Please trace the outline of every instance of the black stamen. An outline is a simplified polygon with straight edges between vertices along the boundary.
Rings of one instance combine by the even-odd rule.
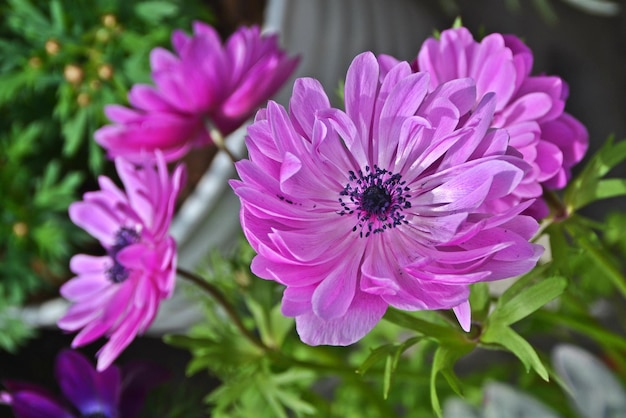
[[[129,277],[130,271],[117,260],[117,254],[123,249],[129,245],[136,243],[140,240],[140,237],[136,230],[128,227],[122,227],[117,233],[115,239],[115,243],[109,250],[109,255],[113,260],[114,263],[106,272],[109,279],[115,283],[120,283],[124,281]],[[97,415],[93,416],[97,418]]]
[[[349,171],[349,182],[339,194],[339,201],[341,208],[337,213],[342,216],[350,215],[357,211],[357,224],[352,228],[353,232],[359,231],[359,237],[368,237],[372,234],[383,232],[399,225],[408,223],[405,219],[405,215],[401,213],[404,209],[410,208],[411,204],[406,200],[410,198],[409,188],[399,174],[395,174],[376,166],[372,168],[366,166],[364,172],[360,169],[357,173]],[[365,227],[365,235],[362,233]]]

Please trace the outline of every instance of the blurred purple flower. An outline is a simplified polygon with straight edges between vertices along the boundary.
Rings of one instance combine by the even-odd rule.
[[[272,101],[258,113],[255,121],[248,129],[249,160],[241,160],[236,166],[241,179],[230,182],[242,202],[241,221],[245,234],[257,254],[250,267],[256,275],[285,285],[281,312],[295,318],[300,338],[307,344],[348,345],[360,339],[376,325],[389,305],[402,310],[454,309],[464,330],[470,328],[469,283],[496,280],[519,275],[533,268],[543,249],[528,242],[539,226],[532,217],[520,215],[532,201],[495,214],[484,210],[492,200],[504,198],[520,184],[529,166],[519,156],[507,155],[508,135],[504,129],[490,129],[496,106],[496,96],[487,93],[477,105],[474,81],[469,78],[448,81],[429,93],[429,74],[413,72],[406,61],[382,69],[371,52],[357,56],[348,70],[345,85],[345,112],[331,107],[329,99],[316,79],[297,79],[288,111]]]
[[[161,300],[170,296],[174,288],[176,264],[176,243],[167,233],[174,211],[175,201],[185,177],[184,166],[179,166],[170,178],[163,156],[158,152],[144,167],[137,167],[121,158],[117,158],[115,162],[118,174],[126,188],[124,193],[108,177],[100,176],[99,181],[101,191],[85,193],[83,201],[73,203],[68,210],[72,221],[98,239],[107,252],[105,256],[75,255],[70,262],[70,268],[77,276],[62,286],[60,294],[74,303],[58,323],[59,327],[67,331],[80,331],[73,340],[72,347],[82,346],[104,336],[110,339],[98,353],[98,370],[105,370],[137,335],[145,331],[153,321]]]
[[[510,136],[510,145],[522,154],[524,158],[532,167],[512,194],[492,203],[496,210],[514,206],[521,201],[538,198],[536,202],[528,213],[540,219],[548,215],[548,209],[542,198],[542,185],[552,190],[564,187],[571,176],[571,168],[583,158],[588,146],[588,132],[580,122],[564,111],[568,90],[566,83],[557,76],[530,76],[534,58],[531,51],[519,38],[512,35],[490,34],[480,42],[475,41],[470,32],[464,27],[442,31],[440,39],[431,38],[425,41],[413,65],[414,69],[431,73],[430,90],[434,90],[443,82],[468,76],[476,80],[477,102],[488,92],[496,93],[496,111],[492,126],[507,129]]]
[[[137,416],[150,389],[166,380],[167,375],[164,370],[146,363],[135,363],[120,370],[116,365],[99,372],[95,371],[91,363],[80,353],[70,350],[64,350],[56,358],[55,373],[63,398],[56,397],[45,389],[33,384],[14,381],[3,382],[7,392],[0,392],[0,402],[10,405],[16,418],[132,418]]]
[[[207,123],[218,129],[221,135],[227,135],[243,124],[270,97],[281,87],[296,67],[298,59],[287,57],[285,52],[279,48],[277,35],[261,35],[258,27],[241,27],[222,45],[218,34],[212,27],[197,21],[193,24],[194,36],[189,36],[178,30],[171,36],[175,54],[161,48],[155,48],[151,54],[152,79],[157,86],[137,85],[132,88],[129,94],[130,109],[116,104],[105,107],[105,113],[114,124],[99,129],[95,135],[96,141],[106,149],[110,157],[122,156],[135,162],[140,156],[142,151],[160,149],[168,162],[180,158],[192,147],[198,147],[212,143],[211,133],[207,129]]]

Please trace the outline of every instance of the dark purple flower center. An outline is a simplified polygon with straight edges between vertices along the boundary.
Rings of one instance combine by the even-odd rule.
[[[126,280],[129,276],[130,270],[117,261],[117,254],[123,249],[132,244],[139,242],[140,238],[139,234],[135,229],[127,227],[123,227],[116,233],[114,245],[109,249],[108,254],[112,258],[114,263],[107,271],[107,275],[110,280],[115,283],[120,283]]]
[[[352,228],[354,232],[359,231],[359,237],[368,237],[374,233],[379,233],[402,224],[407,224],[403,210],[412,207],[407,199],[411,198],[406,182],[402,180],[401,175],[392,173],[387,170],[374,166],[373,171],[369,166],[365,166],[365,173],[360,169],[357,174],[353,171],[349,172],[349,181],[345,187],[340,193],[339,202],[342,209],[336,213],[342,216],[357,214],[357,224]]]

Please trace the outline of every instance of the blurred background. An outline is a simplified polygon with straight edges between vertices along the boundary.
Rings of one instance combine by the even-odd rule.
[[[67,205],[95,187],[97,174],[112,175],[112,165],[92,139],[94,131],[107,122],[102,110],[106,103],[127,104],[126,93],[135,82],[150,83],[148,52],[156,46],[170,47],[171,32],[178,28],[189,32],[193,20],[209,21],[225,38],[241,24],[259,24],[269,31],[278,31],[288,53],[302,56],[300,68],[275,99],[286,105],[294,78],[308,75],[320,79],[330,96],[338,87],[353,56],[365,50],[394,55],[400,59],[413,60],[422,42],[435,31],[447,29],[458,16],[476,36],[493,32],[512,33],[524,39],[534,53],[534,72],[561,76],[571,87],[566,110],[587,125],[590,135],[590,155],[610,136],[626,138],[626,8],[619,1],[587,0],[155,0],[0,0],[0,262],[0,379],[15,378],[44,383],[53,381],[53,360],[60,348],[68,346],[72,338],[54,329],[54,322],[65,306],[57,300],[58,286],[70,278],[68,260],[75,252],[98,253],[98,246],[68,220]],[[160,333],[186,328],[196,317],[194,311],[172,322],[167,313],[159,316],[167,323],[150,335],[137,340],[119,360],[144,357],[169,364],[181,380],[188,353],[160,343]],[[180,255],[190,269],[199,265],[213,246],[237,241],[236,200],[229,200],[223,207],[193,214],[201,225],[230,212],[229,226],[207,245],[202,234],[190,235],[179,228],[181,251],[188,249],[190,256]],[[178,204],[186,217],[185,202],[193,201],[196,186],[203,182],[216,153],[213,149],[204,149],[186,158],[191,179]],[[208,376],[200,376],[194,383],[202,397],[216,382]],[[598,219],[607,214],[607,206],[591,206],[585,211]],[[623,199],[613,201],[610,209],[626,209]],[[0,407],[0,416],[11,416],[8,408]],[[626,167],[621,167],[616,174],[626,177]],[[83,351],[92,354],[95,349],[88,347]]]

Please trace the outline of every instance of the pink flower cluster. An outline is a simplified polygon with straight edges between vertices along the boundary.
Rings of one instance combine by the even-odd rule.
[[[100,191],[85,193],[84,200],[71,205],[69,211],[71,220],[98,240],[107,252],[104,256],[76,255],[71,259],[70,268],[77,276],[62,286],[61,294],[73,304],[57,324],[66,331],[79,331],[72,343],[73,347],[82,346],[104,336],[109,340],[98,353],[98,370],[105,370],[129,344],[152,324],[162,300],[171,296],[175,285],[177,253],[175,241],[168,233],[177,197],[185,177],[184,166],[178,166],[170,177],[165,163],[181,157],[192,147],[212,143],[207,124],[218,130],[220,135],[227,135],[244,123],[289,77],[299,60],[288,57],[279,47],[276,35],[262,35],[257,27],[239,29],[222,45],[215,30],[206,24],[195,22],[193,37],[176,30],[172,39],[176,55],[158,47],[151,54],[152,76],[157,86],[135,85],[128,96],[133,109],[115,105],[107,106],[106,113],[115,124],[101,128],[95,135],[96,141],[107,149],[109,156],[115,158],[115,167],[126,190],[120,190],[107,176],[99,179]]]
[[[463,329],[470,329],[469,285],[481,281],[493,281],[526,273],[535,266],[544,248],[529,241],[538,230],[537,220],[547,216],[541,188],[563,188],[570,175],[570,168],[583,157],[588,141],[586,129],[563,109],[568,89],[559,77],[531,76],[532,54],[516,37],[494,34],[477,43],[464,27],[443,32],[439,40],[427,39],[413,64],[365,52],[354,59],[345,77],[345,111],[333,107],[318,81],[306,78],[296,80],[288,110],[273,102],[259,112],[246,137],[250,158],[236,163],[240,179],[230,183],[242,202],[241,221],[246,237],[257,253],[251,269],[259,277],[283,284],[282,313],[295,318],[299,337],[308,344],[348,345],[359,340],[375,326],[390,305],[400,310],[453,309]]]
[[[571,167],[582,159],[589,141],[584,126],[564,111],[567,87],[559,77],[530,75],[533,60],[530,50],[516,37],[494,34],[477,43],[464,27],[444,31],[439,39],[427,39],[413,64],[366,52],[354,58],[345,79],[345,109],[333,108],[319,81],[307,77],[296,80],[288,109],[272,101],[257,113],[246,140],[250,157],[235,164],[240,178],[230,183],[241,202],[241,225],[256,254],[251,267],[256,275],[283,285],[282,313],[295,319],[300,339],[309,344],[347,345],[359,340],[375,326],[390,306],[404,310],[453,309],[463,329],[471,329],[470,284],[507,278],[526,273],[535,266],[544,248],[530,241],[548,210],[542,199],[543,188],[561,188],[569,181]],[[262,36],[257,28],[239,30],[222,46],[214,29],[197,22],[191,37],[177,31],[172,38],[176,54],[158,48],[151,53],[154,86],[137,85],[128,95],[132,108],[111,106],[105,111],[114,124],[98,130],[96,139],[113,158],[126,191],[119,190],[109,178],[100,178],[101,191],[88,193],[70,208],[71,219],[98,239],[107,252],[103,257],[76,255],[70,265],[76,276],[62,288],[62,294],[74,303],[58,324],[65,330],[80,331],[72,344],[77,347],[103,336],[110,338],[99,354],[98,370],[106,368],[131,341],[151,324],[161,301],[173,292],[176,266],[176,244],[167,232],[184,175],[182,167],[169,174],[165,163],[182,157],[190,148],[211,143],[211,127],[226,135],[244,123],[287,79],[298,62],[278,48],[276,36]]]

